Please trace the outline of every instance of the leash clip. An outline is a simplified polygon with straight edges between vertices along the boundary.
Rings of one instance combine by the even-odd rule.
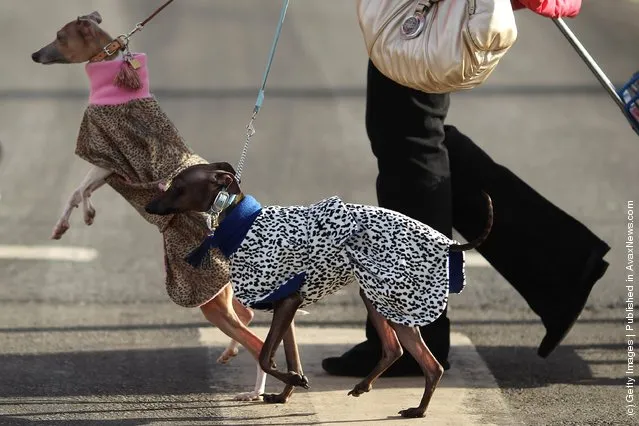
[[[236,170],[235,176],[239,184],[241,181],[241,176],[246,158],[251,138],[256,134],[256,130],[254,126],[258,111],[256,107],[253,113],[250,120],[246,126],[246,135],[245,142]]]
[[[137,23],[134,29],[126,35],[127,40],[132,37],[135,33],[142,30],[143,28],[143,26],[141,22],[139,23]]]
[[[248,139],[249,138],[255,135],[256,131],[254,125],[256,114],[253,114],[253,115],[246,127],[247,133],[246,135]]]
[[[130,40],[135,33],[143,29],[142,23],[138,23],[133,30],[126,34],[122,34],[117,37],[117,38],[120,42],[123,48],[128,48],[130,41]]]

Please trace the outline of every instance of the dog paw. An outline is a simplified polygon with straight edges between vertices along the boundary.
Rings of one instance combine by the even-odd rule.
[[[217,363],[224,364],[228,363],[232,358],[236,356],[239,352],[238,348],[228,348],[224,350],[224,352],[217,358]]]
[[[85,210],[84,213],[84,220],[85,224],[89,226],[93,224],[96,214],[96,213],[95,209],[91,206]]]
[[[234,399],[238,401],[255,401],[260,400],[261,395],[262,396],[259,392],[255,391],[250,391],[252,392],[239,393],[241,394],[236,395]]]
[[[409,418],[420,418],[425,416],[425,410],[418,408],[420,407],[414,407],[416,408],[411,408],[399,411],[399,413],[402,417]]]
[[[347,395],[351,396],[358,397],[364,393],[368,392],[372,389],[372,385],[369,383],[359,382]]]
[[[310,388],[309,382],[307,377],[301,375],[296,372],[288,372],[285,378],[285,383],[294,386],[302,387],[306,389]]]
[[[70,228],[69,222],[67,221],[62,221],[57,223],[52,232],[51,239],[57,240],[61,239],[62,235]]]
[[[263,394],[262,396],[264,402],[270,404],[281,403],[285,403],[289,400],[281,394]]]
[[[87,197],[83,199],[83,212],[84,220],[85,224],[89,226],[92,225],[96,216],[96,211],[94,207],[92,205],[88,197]]]

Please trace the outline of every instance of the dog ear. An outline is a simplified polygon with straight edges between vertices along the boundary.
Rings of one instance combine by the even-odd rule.
[[[236,173],[233,167],[229,163],[225,162],[218,162],[214,163],[211,163],[206,166],[206,169],[209,173],[209,180],[219,185],[229,186],[235,181],[234,177]]]
[[[225,186],[229,185],[233,183],[233,178],[223,165],[226,163],[211,163],[200,169],[204,173],[205,179],[209,182],[219,186]]]
[[[99,12],[95,11],[91,13],[90,14],[79,17],[78,16],[78,21],[85,20],[89,20],[95,22],[96,24],[100,24],[102,22],[102,18]]]
[[[98,24],[102,23],[102,18],[99,12],[97,11],[95,11],[88,15],[89,18]]]
[[[85,40],[90,40],[96,38],[96,32],[92,21],[83,19],[79,17],[77,23],[79,32]]]
[[[232,176],[226,173],[218,173],[216,176],[216,180],[219,185],[225,186],[229,186],[233,184],[234,180]]]
[[[230,173],[234,175],[236,174],[236,172],[232,165],[227,162],[217,162],[215,163],[211,163],[210,166],[212,170],[222,170]]]

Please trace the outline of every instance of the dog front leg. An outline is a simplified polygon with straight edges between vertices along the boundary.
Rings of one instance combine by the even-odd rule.
[[[82,201],[82,195],[80,191],[76,190],[72,194],[65,206],[65,208],[62,214],[58,220],[52,232],[51,239],[57,240],[61,239],[62,235],[70,228],[69,220],[71,215],[74,208],[77,208]]]
[[[242,305],[237,299],[233,297],[232,302],[233,309],[240,320],[244,325],[248,327],[254,316],[254,312],[250,309]],[[239,353],[239,343],[235,340],[231,340],[228,346],[218,358],[217,361],[218,363],[225,364],[228,362]]]
[[[88,200],[90,193],[104,184],[106,179],[112,172],[96,166],[93,166],[78,187],[73,193],[67,202],[64,211],[54,227],[51,237],[52,239],[59,240],[62,236],[70,227],[69,222],[73,209],[78,207],[81,202],[83,203],[85,222],[90,225],[95,217],[95,210]]]
[[[227,285],[215,298],[200,308],[207,319],[224,333],[232,339],[232,342],[238,342],[248,350],[255,359],[257,365],[256,380],[254,390],[236,395],[235,399],[245,401],[251,401],[259,399],[265,388],[266,373],[260,367],[258,360],[263,344],[262,340],[248,329],[239,318],[233,305],[233,294],[231,285]]]
[[[304,377],[298,348],[295,337],[294,321],[292,321],[290,326],[283,337],[283,341],[287,365],[288,371],[297,373],[301,376]],[[284,389],[280,394],[264,394],[263,397],[264,402],[271,403],[286,403],[292,394],[295,387],[287,384]]]
[[[91,195],[94,192],[106,183],[104,179],[87,188],[82,191],[83,211],[84,220],[85,224],[89,226],[92,225],[96,215],[96,212],[90,200]]]
[[[395,332],[389,323],[375,308],[360,288],[360,295],[363,300],[372,323],[377,331],[382,345],[382,356],[380,360],[368,376],[355,386],[348,394],[357,397],[366,392],[370,391],[375,380],[398,359],[402,356],[403,351]]]
[[[284,335],[290,327],[296,312],[302,302],[301,295],[297,292],[292,295],[285,298],[275,303],[272,323],[259,356],[260,365],[264,371],[286,384],[294,386],[301,386],[308,389],[309,387],[307,378],[295,372],[283,373],[274,368],[272,361],[274,359],[275,351],[281,342]]]
[[[95,208],[91,204],[90,200],[91,194],[106,183],[106,178],[113,172],[94,166],[89,172],[82,183],[79,189],[82,195],[84,220],[86,225],[92,225],[96,214]]]

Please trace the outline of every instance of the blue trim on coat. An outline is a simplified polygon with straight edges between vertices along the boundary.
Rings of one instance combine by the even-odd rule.
[[[200,246],[191,252],[187,257],[187,262],[195,267],[201,266],[210,249],[218,247],[224,255],[228,258],[239,248],[256,218],[262,213],[262,205],[252,196],[246,195],[230,212],[213,232],[204,239]]]
[[[250,308],[261,310],[268,310],[272,309],[274,303],[289,296],[301,288],[306,278],[306,271],[298,274],[279,287],[265,298],[251,305]]]
[[[465,285],[464,260],[464,252],[449,252],[449,293],[461,293]]]

